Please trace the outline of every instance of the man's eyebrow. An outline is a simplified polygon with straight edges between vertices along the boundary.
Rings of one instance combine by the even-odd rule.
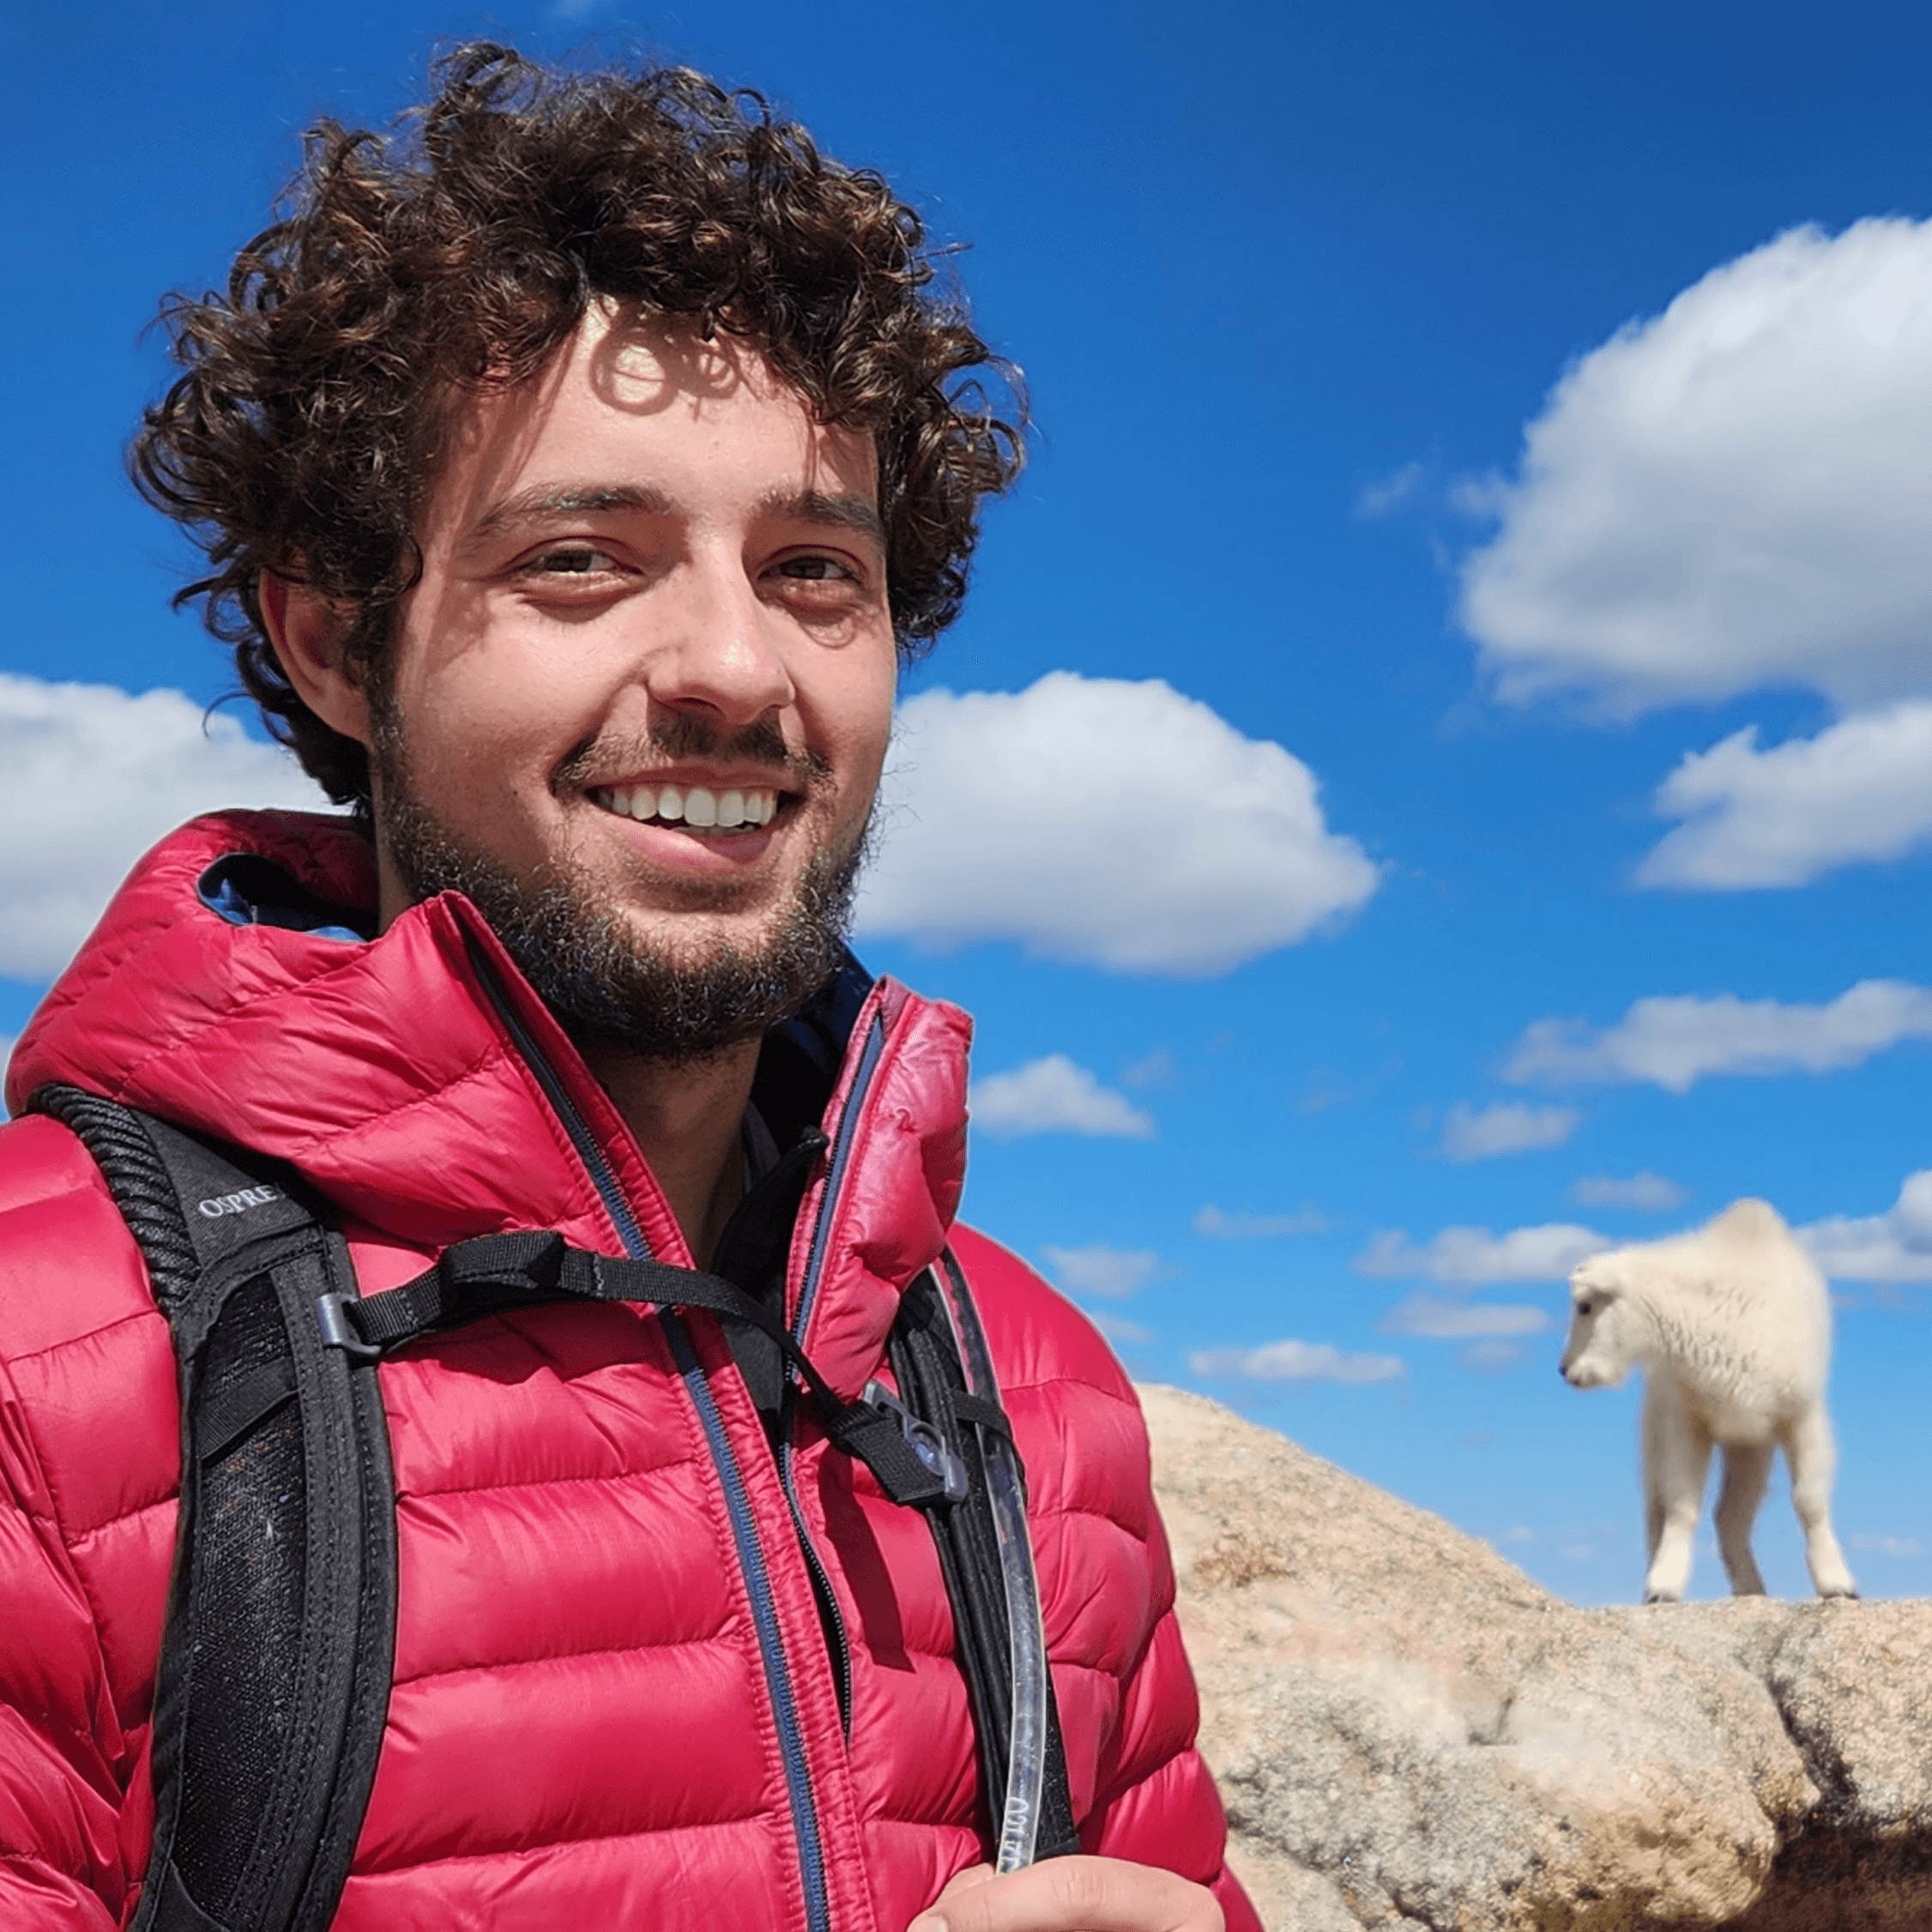
[[[830,494],[810,488],[799,491],[777,490],[767,493],[756,506],[758,514],[773,520],[819,523],[850,529],[870,539],[883,553],[886,546],[886,532],[878,509],[867,498],[856,492]]]
[[[518,525],[544,521],[559,516],[629,510],[661,515],[672,507],[665,493],[649,487],[628,485],[539,485],[514,494],[492,506],[471,529],[470,540],[492,536]]]

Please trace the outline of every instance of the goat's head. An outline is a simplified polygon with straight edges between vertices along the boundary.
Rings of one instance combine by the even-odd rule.
[[[1571,1273],[1572,1316],[1559,1366],[1566,1380],[1581,1389],[1619,1386],[1640,1359],[1641,1322],[1629,1299],[1627,1280],[1618,1253],[1611,1252],[1586,1259]]]

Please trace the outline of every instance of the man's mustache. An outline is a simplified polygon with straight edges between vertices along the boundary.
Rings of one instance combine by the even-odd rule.
[[[574,748],[554,770],[550,788],[556,794],[644,773],[653,765],[689,759],[728,764],[752,764],[770,772],[776,788],[803,794],[830,775],[830,761],[814,749],[792,750],[776,723],[765,719],[734,731],[724,730],[701,718],[667,712],[641,734],[592,737]]]

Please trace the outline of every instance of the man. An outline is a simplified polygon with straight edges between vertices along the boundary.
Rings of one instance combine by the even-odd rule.
[[[221,813],[190,824],[147,859],[21,1041],[7,1088],[16,1113],[57,1083],[88,1090],[292,1165],[341,1215],[364,1296],[413,1278],[454,1242],[504,1229],[557,1229],[579,1247],[715,1269],[778,1311],[844,1400],[879,1372],[901,1292],[950,1246],[972,1284],[1022,1454],[1082,1855],[994,1878],[949,1603],[926,1526],[829,1443],[773,1350],[707,1316],[621,1307],[526,1309],[426,1338],[379,1368],[397,1491],[395,1673],[373,1787],[335,1923],[350,1928],[735,1925],[1169,1932],[1253,1922],[1226,1872],[1133,1398],[1098,1337],[1011,1257],[953,1222],[963,1145],[964,1017],[855,971],[841,938],[890,727],[897,655],[939,632],[957,608],[979,497],[1011,479],[1018,439],[962,381],[989,358],[961,316],[932,297],[916,221],[877,179],[822,161],[804,136],[681,72],[565,82],[484,47],[454,58],[413,140],[321,131],[294,212],[243,253],[230,293],[172,312],[184,373],[136,442],[137,476],[208,549],[209,613],[265,711],[351,818]],[[179,1470],[173,1354],[138,1254],[94,1165],[65,1126],[30,1110],[0,1134],[0,1923],[22,1929],[124,1925],[137,1909],[154,1829],[150,1734]]]

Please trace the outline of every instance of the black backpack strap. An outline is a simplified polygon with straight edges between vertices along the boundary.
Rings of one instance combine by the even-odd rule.
[[[372,1785],[393,1669],[395,1575],[393,1485],[386,1424],[371,1367],[324,1345],[314,1322],[317,1300],[354,1287],[345,1246],[288,1172],[74,1088],[48,1087],[29,1104],[73,1130],[97,1162],[146,1259],[155,1297],[174,1335],[182,1399],[182,1478],[177,1554],[153,1710],[155,1841],[132,1932],[323,1932],[334,1918]]]
[[[801,1377],[815,1400],[822,1427],[836,1447],[866,1464],[893,1502],[915,1505],[955,1499],[962,1491],[958,1464],[897,1403],[865,1398],[848,1404],[839,1397],[770,1307],[721,1276],[647,1259],[611,1257],[571,1247],[556,1230],[531,1230],[474,1237],[445,1248],[434,1267],[400,1287],[361,1298],[352,1290],[324,1293],[316,1300],[311,1323],[324,1346],[366,1364],[433,1333],[491,1314],[561,1301],[622,1302],[703,1310],[751,1325],[768,1336]]]
[[[891,1500],[925,1510],[933,1529],[955,1615],[959,1655],[973,1703],[981,1766],[1003,1869],[1078,1850],[1055,1701],[1047,1665],[1024,1512],[1023,1476],[966,1277],[948,1253],[945,1290],[928,1271],[906,1290],[889,1345],[898,1395],[875,1382],[848,1404],[830,1386],[774,1311],[723,1277],[650,1259],[609,1257],[571,1247],[558,1231],[522,1231],[473,1238],[445,1249],[434,1267],[401,1287],[365,1297],[337,1291],[317,1298],[314,1324],[325,1345],[364,1363],[481,1315],[561,1301],[621,1301],[706,1310],[765,1333],[806,1384],[832,1444],[866,1464]]]
[[[1079,1850],[1058,1711],[1047,1661],[1024,1517],[1023,1473],[999,1394],[989,1349],[965,1276],[950,1249],[942,1257],[944,1284],[929,1271],[909,1287],[891,1343],[891,1360],[903,1397],[966,1464],[966,1494],[956,1508],[926,1510],[954,1612],[957,1651],[971,1701],[999,1869]],[[1012,1640],[1017,1616],[1022,1644]]]

